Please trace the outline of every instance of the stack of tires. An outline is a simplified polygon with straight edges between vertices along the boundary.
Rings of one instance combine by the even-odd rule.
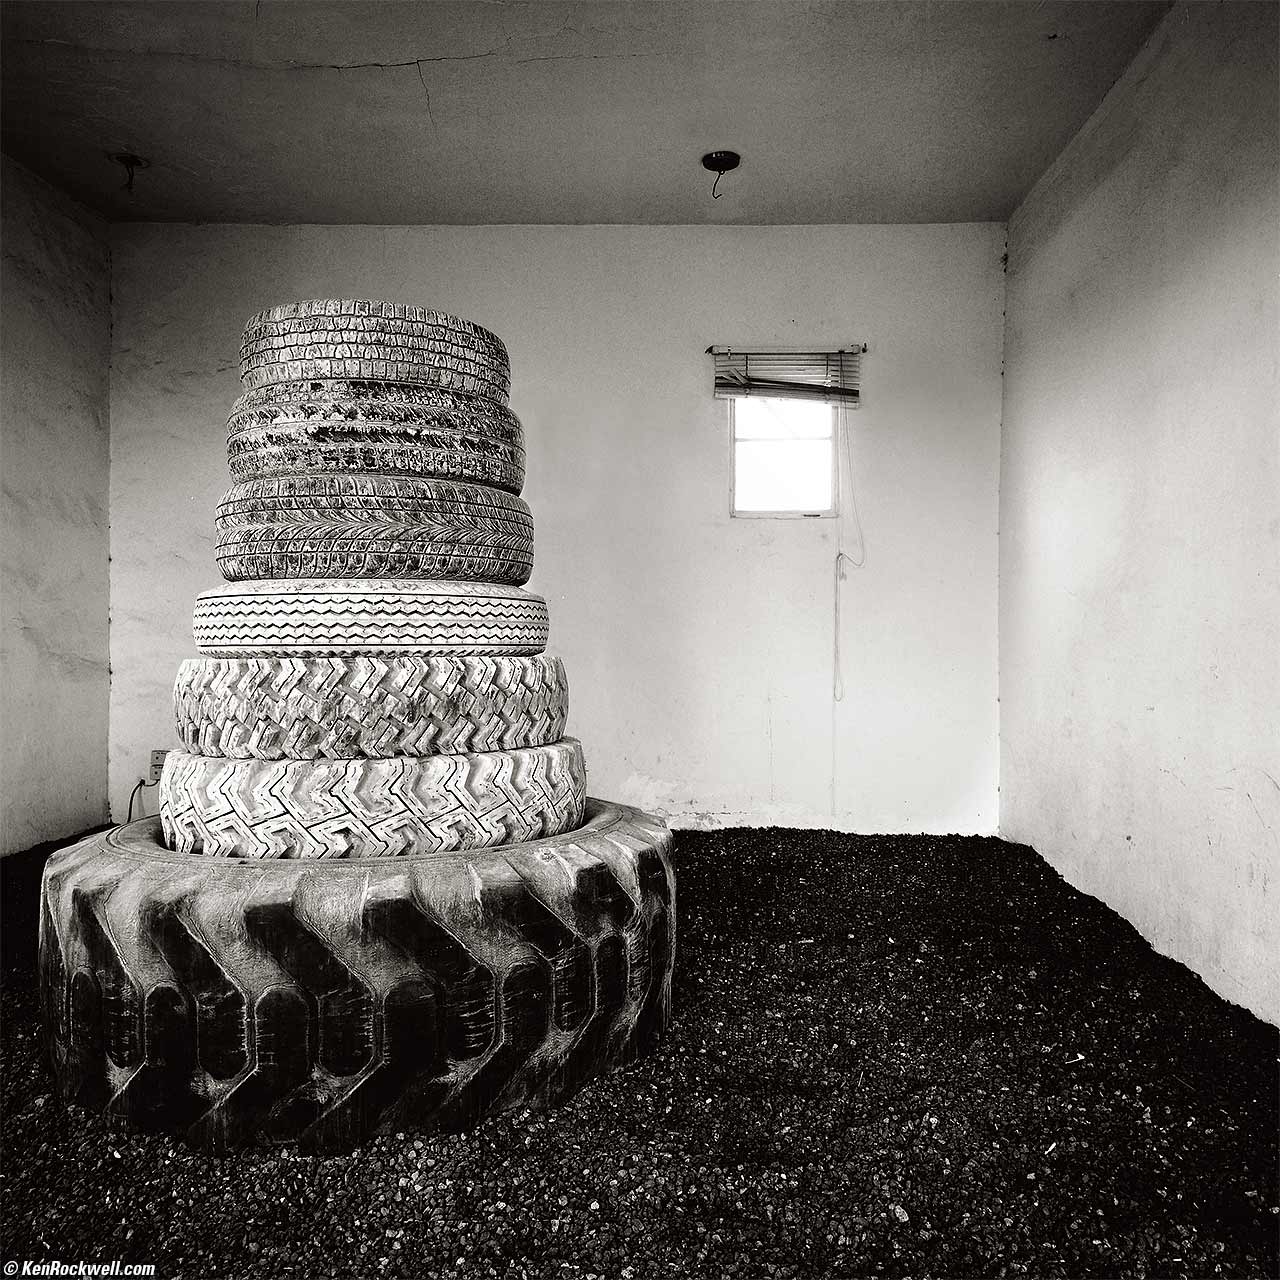
[[[40,972],[48,1037],[62,1096],[211,1148],[286,1141],[317,1152],[347,1149],[378,1129],[465,1129],[496,1110],[562,1099],[598,1072],[651,1048],[668,1022],[674,941],[674,887],[666,826],[638,811],[586,798],[582,745],[564,734],[569,694],[561,660],[546,654],[546,601],[522,588],[532,572],[533,519],[519,495],[525,470],[521,423],[508,408],[509,364],[502,341],[481,327],[442,313],[388,303],[331,299],[276,307],[249,321],[241,349],[242,394],[229,417],[231,488],[217,509],[216,558],[227,584],[199,596],[194,617],[198,657],[181,664],[174,695],[181,750],[169,753],[160,785],[160,814],[55,854],[44,877]]]

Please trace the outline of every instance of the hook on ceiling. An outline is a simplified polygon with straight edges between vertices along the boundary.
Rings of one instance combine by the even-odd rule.
[[[112,153],[110,159],[124,168],[127,174],[123,189],[132,195],[135,175],[138,170],[149,168],[151,162],[147,159],[130,152]]]
[[[718,192],[719,181],[725,174],[737,168],[742,160],[738,153],[727,150],[717,150],[707,153],[702,157],[701,162],[704,168],[716,174],[711,193],[713,199],[720,199],[722,194]]]

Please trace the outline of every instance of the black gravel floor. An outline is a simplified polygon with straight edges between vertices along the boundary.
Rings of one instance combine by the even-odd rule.
[[[791,1276],[1275,1277],[1277,1273],[1277,1031],[1216,997],[1186,969],[1156,955],[1120,917],[1071,889],[1030,850],[995,840],[741,830],[677,835],[680,920],[675,1027],[660,1054],[592,1085],[560,1111],[495,1120],[467,1138],[387,1134],[354,1155],[323,1160],[280,1153],[200,1158],[171,1140],[112,1132],[102,1120],[58,1105],[37,1046],[32,966],[20,954],[3,987],[1,1260],[151,1261],[159,1277],[740,1277]]]

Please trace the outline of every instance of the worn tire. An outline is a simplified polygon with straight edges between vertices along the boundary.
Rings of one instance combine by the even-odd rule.
[[[217,509],[215,557],[223,576],[230,581],[287,578],[359,578],[416,577],[521,584],[528,580],[533,567],[533,522],[527,504],[511,494],[487,486],[374,475],[306,474],[238,483],[225,496]]]
[[[483,348],[504,364],[508,361],[505,345],[495,333],[473,322],[451,314],[412,305],[365,299],[312,299],[284,304],[256,313],[245,324],[243,342],[252,342],[261,337],[303,331],[348,330],[382,333],[424,333],[468,343]]]
[[[581,744],[574,738],[517,750],[412,757],[300,760],[229,759],[169,751],[159,783],[159,813],[167,846],[180,853],[255,859],[377,858],[421,855],[536,840],[571,830],[582,822],[586,773]]]
[[[484,485],[373,474],[303,474],[234,484],[218,504],[214,521],[219,529],[264,523],[348,521],[355,523],[380,520],[425,524],[442,520],[458,527],[461,535],[473,530],[533,540],[533,523],[528,505],[516,495]]]
[[[230,582],[306,578],[358,579],[373,578],[419,578],[519,585],[528,581],[532,571],[532,547],[491,545],[466,547],[449,537],[449,530],[434,526],[373,522],[358,524],[329,522],[306,525],[276,524],[233,528],[220,532],[215,543],[215,559],[224,578]]]
[[[45,1035],[61,1097],[147,1130],[174,1134],[206,1150],[286,1142],[317,1153],[347,1151],[378,1130],[458,1131],[502,1110],[563,1100],[596,1074],[653,1048],[668,1024],[675,939],[675,886],[669,858],[670,835],[659,821],[631,809],[590,801],[585,825],[566,836],[472,855],[330,863],[242,862],[184,857],[164,850],[155,818],[100,834],[53,854],[44,871],[40,928],[40,991]]]
[[[232,478],[238,481],[309,472],[359,472],[428,477],[475,482],[518,493],[523,483],[526,460],[520,420],[507,408],[480,397],[412,385],[354,381],[316,380],[300,384],[280,384],[245,393],[236,403],[228,420],[228,456]]]
[[[509,389],[505,379],[497,377],[486,365],[453,357],[441,357],[436,363],[428,364],[396,359],[324,358],[290,360],[260,365],[243,372],[240,379],[246,388],[255,389],[286,382],[294,383],[322,379],[346,379],[405,383],[481,396],[503,406],[507,405]]]
[[[244,335],[239,350],[240,364],[288,348],[378,345],[390,348],[424,351],[442,348],[463,351],[483,360],[496,370],[509,371],[509,357],[505,347],[495,335],[484,337],[455,328],[422,322],[350,316],[330,316],[281,321],[258,327]]]
[[[301,579],[264,582],[229,583],[198,596],[192,627],[200,654],[215,657],[258,656],[316,656],[362,654],[531,655],[545,651],[549,626],[545,599],[522,589],[506,585],[408,579],[369,579],[363,580]]]
[[[317,361],[366,362],[374,366],[404,366],[415,371],[406,381],[431,384],[438,381],[437,372],[446,371],[483,381],[488,388],[480,394],[505,401],[509,394],[510,380],[508,371],[491,363],[475,352],[448,344],[424,343],[419,345],[364,342],[314,342],[306,344],[268,346],[259,354],[242,360],[240,369],[242,382],[249,383],[258,376],[279,367]],[[266,377],[266,383],[278,380]]]
[[[476,391],[505,403],[509,390],[509,357],[498,336],[472,323],[444,313],[366,300],[326,299],[289,305],[253,316],[246,325],[240,351],[241,379],[250,387],[297,379],[296,369],[363,366],[368,372],[338,375],[432,384]]]
[[[181,663],[175,684],[174,703],[179,738],[187,750],[199,755],[247,759],[375,758],[497,751],[545,745],[563,737],[570,696],[563,662],[557,657],[541,655],[528,657],[373,657],[189,659]]]
[[[505,389],[509,391],[510,377],[507,361],[494,359],[491,353],[470,343],[424,335],[336,330],[332,331],[309,331],[265,336],[243,343],[240,349],[240,369],[242,377],[251,370],[273,364],[312,359],[352,359],[411,363],[417,365],[457,365],[482,371]]]

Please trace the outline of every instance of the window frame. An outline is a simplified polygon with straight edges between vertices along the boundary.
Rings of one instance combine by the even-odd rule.
[[[737,457],[736,416],[736,404],[741,396],[727,396],[727,426],[729,461],[728,491],[730,519],[791,519],[830,520],[839,518],[840,486],[838,439],[842,426],[840,405],[831,403],[826,406],[831,414],[831,505],[829,509],[820,510],[796,509],[738,510],[736,504]]]

